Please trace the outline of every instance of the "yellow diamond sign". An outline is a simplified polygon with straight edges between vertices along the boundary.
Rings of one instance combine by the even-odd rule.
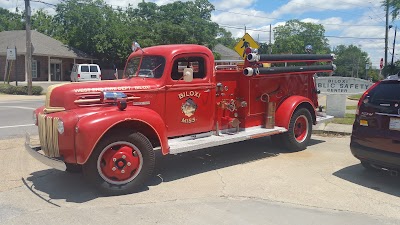
[[[233,49],[243,58],[247,57],[246,56],[245,52],[246,48],[250,47],[253,48],[257,48],[258,50],[259,46],[258,44],[247,32],[240,40]]]

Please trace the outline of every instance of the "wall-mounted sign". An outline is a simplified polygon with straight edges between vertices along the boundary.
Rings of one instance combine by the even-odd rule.
[[[317,78],[316,79],[316,86],[318,90],[320,90],[321,93],[326,94],[343,94],[347,95],[358,94],[364,93],[369,87],[373,85],[373,83],[369,81],[357,78],[347,77],[319,77]]]
[[[7,60],[16,60],[16,49],[14,48],[7,48]]]

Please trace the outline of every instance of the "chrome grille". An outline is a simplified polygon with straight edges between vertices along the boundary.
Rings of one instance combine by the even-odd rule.
[[[38,119],[39,137],[41,146],[43,151],[46,156],[51,157],[58,157],[60,156],[59,152],[58,139],[58,129],[57,129],[59,118],[55,117],[50,117],[43,114],[39,114]]]

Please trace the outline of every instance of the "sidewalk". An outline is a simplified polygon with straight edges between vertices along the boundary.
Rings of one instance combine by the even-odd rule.
[[[31,96],[27,95],[13,95],[1,94],[0,92],[0,102],[14,101],[18,101],[35,100],[45,100],[45,95],[38,95],[40,96],[34,95]]]
[[[346,135],[351,135],[352,131],[352,125],[348,125],[331,123],[322,123],[313,126],[313,133],[315,134],[324,133],[328,133]]]

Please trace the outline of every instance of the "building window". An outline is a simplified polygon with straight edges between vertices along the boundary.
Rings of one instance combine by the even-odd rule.
[[[37,60],[32,60],[32,78],[37,78],[38,72]]]

